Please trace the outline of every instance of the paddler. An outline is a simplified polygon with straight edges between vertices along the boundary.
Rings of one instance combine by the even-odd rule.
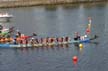
[[[59,42],[63,42],[63,37],[59,37]]]
[[[35,38],[31,38],[30,42],[33,46],[35,43]]]
[[[54,42],[54,38],[52,37],[53,38],[49,38],[49,43],[53,43]]]
[[[49,43],[49,39],[51,38],[47,37],[46,38],[46,43]]]
[[[35,38],[36,44],[39,44],[39,42],[38,38]]]
[[[40,42],[38,42],[42,44],[44,40],[43,38],[40,38]]]
[[[64,39],[65,42],[69,42],[69,37],[67,35]]]
[[[21,34],[20,38],[24,40],[31,38],[34,36],[36,36],[38,35],[34,33],[30,36],[26,36],[28,35]]]
[[[18,29],[16,35],[17,37],[21,37],[21,33]]]
[[[13,44],[17,44],[16,38],[13,40]]]
[[[3,36],[0,40],[3,45],[5,42],[5,38]]]
[[[2,32],[0,34],[5,36],[6,35],[10,34],[7,32],[10,30],[6,29],[4,29],[0,31]]]
[[[56,41],[57,43],[59,40],[57,36]]]
[[[80,36],[78,32],[75,32],[75,35],[74,40],[80,40]]]
[[[30,37],[23,34],[22,33],[20,38],[21,38],[23,44],[27,44],[28,42],[28,38],[30,38]]]

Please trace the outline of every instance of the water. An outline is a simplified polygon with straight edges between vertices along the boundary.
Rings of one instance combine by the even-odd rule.
[[[14,15],[14,18],[13,18],[11,23],[10,24],[6,23],[4,25],[17,27],[21,32],[25,34],[30,35],[33,33],[31,32],[35,32],[39,35],[36,37],[48,37],[46,36],[53,37],[68,36],[72,38],[73,38],[74,34],[74,32],[78,31],[82,35],[84,34],[86,27],[88,23],[88,16],[92,17],[92,35],[95,34],[99,36],[99,38],[94,41],[98,44],[93,43],[89,44],[84,44],[84,48],[81,50],[73,45],[74,44],[62,47],[47,47],[33,48],[27,49],[29,48],[13,49],[0,49],[0,71],[107,71],[108,69],[108,50],[107,46],[108,40],[108,28],[107,30],[108,24],[108,4],[86,5],[80,4],[82,5],[77,5],[71,6],[71,5],[52,7],[37,7],[21,8],[5,9],[1,9],[0,11],[7,12]],[[72,60],[72,56],[77,55],[79,59],[78,64],[76,65],[73,64]]]

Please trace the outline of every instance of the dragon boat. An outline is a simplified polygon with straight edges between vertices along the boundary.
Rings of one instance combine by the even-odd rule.
[[[84,40],[80,40],[74,41],[76,40],[71,40],[67,42],[57,42],[49,43],[45,43],[31,44],[7,44],[9,43],[5,44],[0,44],[0,48],[22,48],[27,47],[25,48],[37,47],[48,46],[52,46],[53,45],[54,46],[64,44],[64,45],[67,44],[82,43],[89,43],[91,40],[88,38]]]

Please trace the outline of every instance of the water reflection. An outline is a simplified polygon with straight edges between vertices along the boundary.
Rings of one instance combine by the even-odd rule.
[[[13,48],[15,52],[16,56],[19,52],[19,51],[25,54],[25,53],[29,54],[27,53],[36,51],[38,54],[38,52],[42,52],[49,51],[47,52],[52,51],[58,51],[63,50],[64,51],[69,49],[69,45],[67,44],[63,45],[59,45],[55,46],[49,46],[37,47],[33,47],[27,48],[29,47],[22,48],[24,47],[20,48]]]
[[[47,11],[52,11],[52,12],[56,10],[58,7],[53,5],[51,6],[46,6],[45,9]]]
[[[63,7],[63,9],[69,10],[70,8],[70,10],[79,8],[80,5],[76,4],[72,5],[74,4],[69,4],[61,6]]]
[[[74,46],[75,50],[77,50],[78,54],[81,54],[79,55],[83,54],[83,51],[85,47],[81,48],[79,47],[79,43],[75,43]]]

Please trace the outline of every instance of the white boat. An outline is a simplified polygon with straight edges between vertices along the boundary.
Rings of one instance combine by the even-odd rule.
[[[12,18],[13,16],[14,15],[10,15],[7,13],[1,13],[0,16],[0,18]]]
[[[10,21],[10,19],[14,16],[7,13],[0,13],[0,22],[5,22]]]

